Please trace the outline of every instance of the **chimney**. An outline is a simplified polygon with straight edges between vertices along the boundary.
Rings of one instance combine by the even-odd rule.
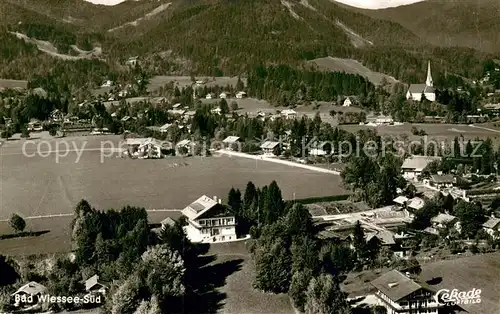
[[[394,283],[390,283],[388,284],[389,288],[392,288],[398,285],[398,283],[396,282],[392,282]]]
[[[222,200],[220,199],[218,199],[218,203],[221,204],[222,204]]]
[[[217,202],[218,200],[217,201],[217,196],[213,196],[213,200]]]

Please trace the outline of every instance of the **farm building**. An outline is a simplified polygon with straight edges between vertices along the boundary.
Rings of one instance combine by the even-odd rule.
[[[422,94],[428,101],[435,102],[436,98],[435,90],[433,86],[433,82],[431,74],[431,70],[430,61],[428,63],[427,78],[425,84],[411,84],[406,94],[406,98],[416,101],[422,101]]]
[[[442,158],[435,156],[437,157],[431,156],[421,156],[413,155],[405,160],[402,166],[403,176],[406,180],[416,180],[421,174],[424,168],[433,161],[438,161]]]
[[[431,219],[432,228],[433,228],[439,231],[445,229],[448,225],[452,224],[456,230],[460,231],[460,224],[455,216],[447,214],[441,213],[436,216],[432,218]]]
[[[236,240],[236,233],[235,229],[236,225],[236,217],[228,211],[226,206],[222,205],[220,198],[217,202],[217,197],[211,198],[205,195],[203,195],[195,201],[182,210],[182,214],[187,218],[188,225],[184,227],[188,238],[193,242],[216,242]]]
[[[281,116],[287,119],[295,119],[297,116],[297,112],[292,109],[286,109],[282,111],[281,112]]]
[[[176,148],[176,154],[179,155],[191,155],[193,152],[193,142],[187,139],[184,139],[177,143]]]
[[[212,108],[211,113],[219,115],[222,113],[222,109],[219,107],[217,107],[213,109]]]
[[[243,91],[241,91],[237,93],[236,96],[237,99],[242,99],[247,97],[247,93]]]
[[[491,236],[494,237],[498,237],[498,232],[500,232],[500,219],[494,217],[490,217],[483,225],[483,229]]]
[[[452,175],[431,175],[431,177],[429,181],[431,185],[439,189],[452,187],[453,185],[456,181],[454,176]]]
[[[108,289],[108,284],[103,282],[104,281],[99,280],[99,276],[96,274],[85,281],[85,289],[87,293],[92,294],[98,294],[105,295]]]
[[[229,97],[229,93],[223,92],[219,94],[219,98],[221,99],[225,99]]]
[[[45,294],[47,292],[47,288],[45,286],[34,281],[31,281],[21,287],[10,296],[14,298],[17,296],[22,298],[26,298],[32,296],[32,300],[27,300],[27,302],[21,301],[16,302],[13,306],[19,307],[25,305],[33,305],[38,303],[38,296]]]
[[[353,99],[350,98],[352,97],[347,97],[344,101],[342,105],[344,107],[349,107],[353,105],[354,103]]]
[[[269,141],[265,141],[260,147],[265,155],[270,156],[276,156],[280,154],[279,149],[280,151],[280,144],[279,142]]]
[[[433,314],[437,314],[441,305],[435,300],[434,296],[436,292],[428,285],[415,281],[397,270],[391,270],[370,283],[377,291],[375,295],[377,299],[377,304],[386,308],[387,312],[393,314],[398,313]]]
[[[207,99],[215,99],[216,98],[214,94],[213,93],[209,93],[204,97]]]
[[[238,150],[238,146],[240,142],[241,144],[241,138],[236,136],[229,136],[223,140],[224,145],[226,150],[232,151],[234,150]]]
[[[129,138],[127,140],[128,152],[131,157],[146,158],[161,158],[162,156],[161,150],[162,144],[161,142],[153,138]]]

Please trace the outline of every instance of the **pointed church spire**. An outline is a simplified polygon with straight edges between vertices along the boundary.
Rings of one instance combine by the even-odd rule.
[[[426,86],[430,86],[431,87],[433,86],[433,82],[431,74],[431,70],[430,61],[428,61],[427,77],[426,82]]]

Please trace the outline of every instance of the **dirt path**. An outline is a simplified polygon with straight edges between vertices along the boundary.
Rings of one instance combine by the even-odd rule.
[[[277,159],[278,158],[269,157],[261,155],[253,155],[242,153],[230,151],[222,150],[218,150],[217,153],[221,154],[225,154],[229,156],[239,157],[270,162],[277,163],[293,167],[306,169],[312,171],[332,174],[336,175],[340,175],[340,172],[309,165],[306,165],[290,161]]]

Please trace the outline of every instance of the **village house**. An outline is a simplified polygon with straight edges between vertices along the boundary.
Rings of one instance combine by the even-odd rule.
[[[231,151],[241,151],[241,147],[240,142],[241,144],[241,138],[236,136],[229,136],[223,140],[223,143],[226,150]]]
[[[413,198],[408,200],[406,203],[407,208],[412,210],[415,211],[420,209],[425,205],[425,201],[421,198],[419,197],[415,197]]]
[[[204,97],[207,99],[215,99],[215,95],[213,93],[209,93]]]
[[[107,87],[111,87],[113,84],[114,83],[110,80],[106,80],[101,86],[102,88]]]
[[[193,151],[193,147],[192,149],[193,143],[189,139],[186,139],[182,140],[176,144],[176,155],[188,155],[186,156],[192,155]]]
[[[211,198],[205,195],[203,195],[195,201],[182,210],[182,214],[187,218],[188,225],[184,227],[188,238],[193,242],[216,242],[236,240],[236,219],[234,215],[228,211],[227,207],[221,204],[221,199],[217,200],[217,197]]]
[[[161,147],[162,149],[162,143],[154,138],[128,138],[127,140],[128,152],[131,157],[135,157],[143,159],[144,158],[162,158]]]
[[[482,226],[486,233],[487,233],[494,238],[498,238],[498,235],[500,231],[500,219],[494,217],[490,217]]]
[[[223,114],[222,113],[222,109],[219,107],[217,107],[213,109],[212,108],[211,113],[219,115]]]
[[[345,107],[349,107],[353,105],[354,104],[353,99],[350,98],[352,97],[347,97],[343,102],[342,106]]]
[[[280,144],[279,142],[269,141],[265,141],[260,147],[262,150],[264,155],[267,156],[278,156],[280,153]]]
[[[62,112],[58,109],[55,109],[50,113],[49,120],[53,122],[62,122],[64,118],[64,116]]]
[[[133,56],[135,57],[131,57],[126,61],[126,65],[128,66],[135,67],[137,65],[138,61],[138,56]]]
[[[181,107],[183,105],[181,103],[177,103],[173,105],[172,108],[173,109],[177,109]]]
[[[34,281],[31,281],[18,289],[18,290],[11,294],[11,296],[14,300],[17,296],[21,301],[14,303],[14,306],[19,307],[25,305],[33,305],[38,304],[38,296],[42,295],[47,293],[47,289],[45,286]],[[31,301],[28,297],[32,297]],[[23,301],[23,299],[26,300],[27,301]]]
[[[453,187],[456,181],[454,176],[449,174],[443,175],[439,175],[435,174],[437,175],[431,175],[429,182],[431,186],[441,189]]]
[[[428,100],[432,102],[436,101],[436,96],[432,78],[431,71],[430,60],[428,63],[427,75],[426,84],[411,84],[407,92],[406,97],[408,100],[410,99],[414,101],[422,101],[422,94]]]
[[[236,98],[238,99],[242,99],[247,97],[247,93],[243,91],[238,91],[240,92],[236,93]]]
[[[292,109],[285,109],[280,112],[281,116],[286,119],[295,119],[297,116],[297,112]]]
[[[184,115],[186,111],[182,109],[171,109],[166,111],[168,112],[168,113],[175,116],[180,116]]]
[[[99,276],[96,274],[85,281],[85,289],[88,294],[95,294],[106,295],[108,288],[108,284],[103,282],[99,280]]]
[[[421,174],[424,168],[433,161],[438,161],[442,159],[440,157],[426,156],[420,156],[414,155],[404,160],[403,165],[402,164],[403,177],[407,180],[418,180],[418,178]]]
[[[386,310],[388,314],[438,314],[439,310],[442,306],[435,300],[434,296],[436,292],[431,287],[426,284],[418,282],[396,270],[392,270],[384,274],[371,282],[371,285],[377,290],[375,294],[377,301],[377,305],[383,306]]]
[[[458,218],[452,215],[447,214],[443,213],[439,213],[438,215],[432,218],[431,219],[432,228],[433,228],[439,232],[440,231],[444,230],[448,226],[453,226],[456,230],[460,232],[461,228],[460,227],[460,223],[458,220]]]
[[[28,123],[27,128],[28,131],[36,131],[34,132],[42,131],[43,129],[43,127],[40,121],[35,119],[34,119]]]
[[[221,99],[225,99],[229,97],[229,95],[228,97],[229,93],[223,92],[219,94],[219,98]]]

